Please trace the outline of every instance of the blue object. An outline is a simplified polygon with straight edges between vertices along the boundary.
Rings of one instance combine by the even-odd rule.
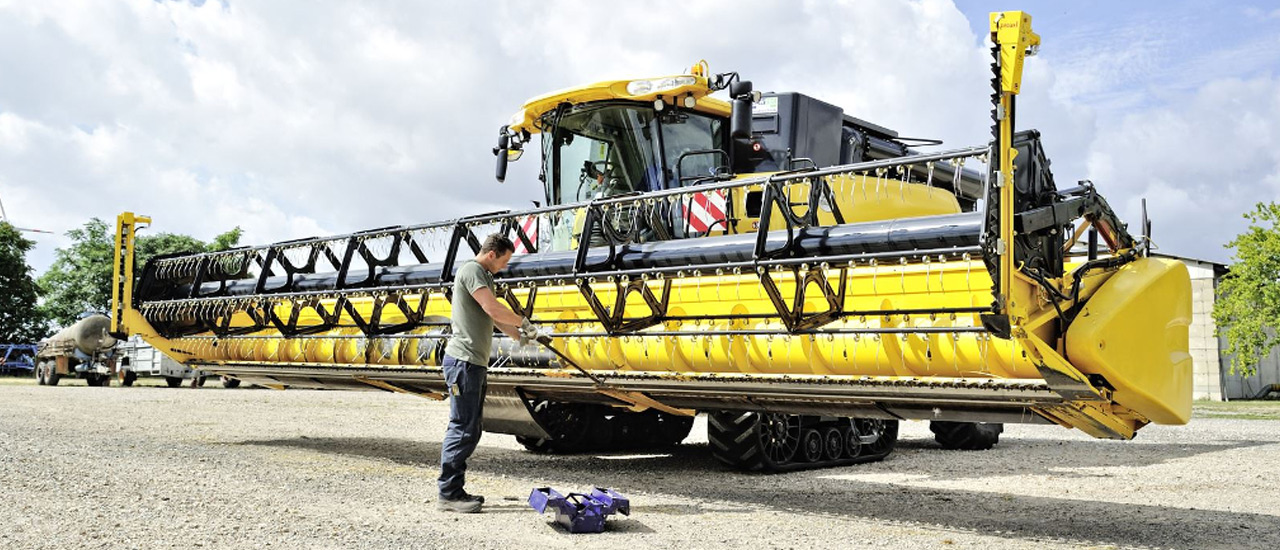
[[[598,487],[593,489],[590,494],[570,493],[567,497],[549,487],[533,489],[529,497],[529,503],[539,514],[543,513],[549,508],[554,508],[557,522],[564,526],[570,533],[598,533],[604,530],[606,517],[616,512],[629,516],[630,510],[628,498],[612,490]]]
[[[34,360],[37,350],[37,346],[32,344],[10,344],[0,343],[0,373],[8,373],[11,371],[23,370],[30,371],[34,369]]]

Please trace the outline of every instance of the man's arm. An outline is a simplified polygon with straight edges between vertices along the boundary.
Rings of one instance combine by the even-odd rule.
[[[501,323],[495,322],[495,326],[502,332],[513,340],[519,341],[521,338],[517,326],[506,325]]]
[[[502,303],[498,302],[491,290],[485,286],[480,286],[472,292],[472,296],[476,301],[502,331],[510,336],[514,331],[513,327],[520,327],[524,319]],[[507,331],[512,328],[511,332]]]

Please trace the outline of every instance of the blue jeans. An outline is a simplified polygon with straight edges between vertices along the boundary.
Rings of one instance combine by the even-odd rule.
[[[441,473],[438,481],[440,497],[444,499],[455,499],[464,495],[466,460],[474,451],[481,437],[483,408],[487,384],[486,380],[487,370],[485,366],[477,365],[446,355],[443,361],[443,370],[450,400],[450,418],[441,449]]]

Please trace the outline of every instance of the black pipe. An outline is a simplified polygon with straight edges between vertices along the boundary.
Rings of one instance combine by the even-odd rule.
[[[617,248],[612,269],[575,275],[601,278],[615,275],[702,270],[704,275],[712,275],[717,268],[731,271],[735,268],[750,273],[758,266],[774,266],[865,261],[879,258],[895,260],[907,256],[977,254],[980,213],[957,214],[888,220],[798,230],[792,257],[770,261],[754,260],[755,233],[624,245]],[[579,263],[578,250],[517,256],[497,278],[509,284],[575,277],[574,266]],[[445,283],[452,277],[442,277],[445,264],[433,263],[379,268],[369,288],[429,287]],[[293,274],[293,290],[282,294],[338,290],[335,273]],[[256,295],[257,280],[225,281],[225,293],[232,296]],[[609,259],[607,246],[586,250],[585,265],[596,265]],[[150,300],[191,296],[189,285],[174,287],[164,296],[149,296]],[[265,289],[285,287],[286,276],[266,278]],[[202,284],[198,294],[205,295],[219,290],[224,282]],[[770,249],[786,243],[781,232],[769,233]],[[366,274],[361,270],[352,270],[347,277],[362,281]]]

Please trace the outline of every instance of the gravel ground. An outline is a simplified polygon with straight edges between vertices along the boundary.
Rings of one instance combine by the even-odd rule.
[[[1057,427],[1010,425],[993,451],[964,453],[940,451],[924,423],[905,423],[898,451],[883,463],[770,476],[742,474],[725,470],[709,456],[702,419],[687,442],[670,455],[553,457],[528,454],[509,436],[486,434],[472,462],[469,491],[487,496],[485,514],[465,516],[434,511],[436,464],[447,412],[444,404],[404,395],[354,392],[88,387],[74,381],[54,389],[6,379],[0,386],[0,512],[8,521],[0,536],[1,548],[546,548],[585,543],[625,548],[802,548],[853,547],[916,548],[1276,548],[1280,543],[1280,420],[1196,419],[1187,427],[1148,427],[1132,442],[1097,441]],[[633,517],[612,519],[605,535],[567,535],[524,503],[532,486],[579,490],[595,485],[615,487],[633,499]]]

